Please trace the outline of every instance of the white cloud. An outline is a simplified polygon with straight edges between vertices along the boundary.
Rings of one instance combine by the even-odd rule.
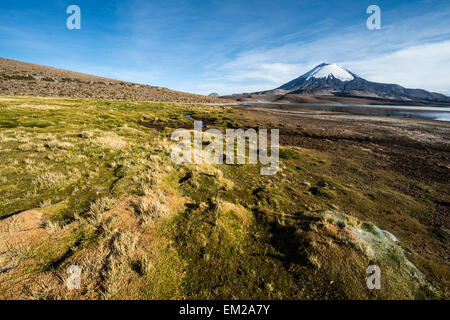
[[[419,88],[446,94],[450,94],[450,41],[438,42],[412,46],[389,53],[374,55],[364,55],[364,59],[353,58],[346,60],[334,60],[327,54],[328,59],[314,60],[317,55],[312,54],[310,58],[302,58],[308,63],[286,63],[276,62],[278,57],[282,57],[297,49],[285,47],[262,52],[247,53],[211,72],[205,76],[205,83],[198,87],[199,92],[205,92],[212,88],[223,94],[258,91],[272,89],[299,76],[321,62],[338,62],[351,71],[370,81],[399,84],[409,88]],[[306,52],[319,51],[321,47],[316,45],[312,50]],[[297,56],[303,56],[302,52]]]
[[[344,63],[350,70],[368,80],[378,82],[399,84],[409,88],[419,88],[442,93],[450,93],[450,40],[441,42],[409,47],[395,52],[374,58]]]
[[[262,59],[261,61],[253,60],[248,60],[249,57],[245,57],[241,60],[237,60],[223,66],[218,70],[223,74],[220,78],[237,83],[244,81],[249,81],[249,80],[261,82],[267,82],[271,84],[276,83],[282,79],[288,79],[302,70],[298,65],[294,64],[281,63],[277,62],[266,62]]]
[[[218,62],[214,65],[208,65],[205,72],[201,77],[203,83],[193,87],[195,91],[204,93],[214,90],[224,94],[259,91],[275,88],[301,75],[322,62],[337,62],[370,81],[396,83],[408,87],[418,88],[450,94],[450,78],[448,74],[450,67],[450,51],[448,12],[434,12],[384,25],[382,30],[370,31],[358,25],[345,28],[310,42],[296,42],[273,48],[261,47],[251,50],[241,52],[233,59]]]
[[[419,88],[450,95],[450,41],[442,41],[440,42],[412,46],[389,53],[368,56],[363,59],[357,59],[341,60],[341,64],[349,70],[370,81],[398,84],[410,88]],[[205,83],[199,86],[196,90],[200,92],[217,91],[223,94],[250,92],[272,89],[297,77],[321,62],[327,61],[327,59],[321,60],[305,59],[310,63],[304,64],[274,62],[279,55],[273,53],[280,49],[274,49],[264,53],[251,53],[243,55],[237,59],[224,65],[206,77]],[[214,77],[219,72],[220,76]],[[286,48],[282,49],[286,52]]]

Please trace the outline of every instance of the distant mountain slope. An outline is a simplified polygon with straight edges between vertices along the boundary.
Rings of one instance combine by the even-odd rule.
[[[11,95],[52,96],[57,96],[77,98],[112,99],[142,101],[160,101],[194,103],[209,103],[222,101],[215,97],[210,97],[170,90],[166,88],[138,84],[111,79],[66,70],[2,58],[0,58],[0,94]]]
[[[287,94],[320,95],[329,95],[351,97],[367,97],[406,101],[421,101],[444,102],[450,102],[450,97],[437,93],[430,92],[420,89],[408,89],[395,84],[387,84],[368,81],[345,69],[335,63],[322,63],[303,75],[273,90],[263,91],[257,93],[262,95],[271,94],[276,94],[280,95]]]

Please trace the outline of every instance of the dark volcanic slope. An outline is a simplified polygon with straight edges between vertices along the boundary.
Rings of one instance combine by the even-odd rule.
[[[113,99],[143,101],[160,101],[194,103],[209,103],[220,102],[221,100],[214,97],[209,97],[170,90],[166,88],[157,87],[121,81],[65,70],[7,59],[0,58],[0,94],[11,95],[48,96],[56,96],[76,98]]]
[[[450,103],[450,97],[437,93],[430,92],[420,89],[408,89],[396,84],[387,84],[368,81],[345,69],[334,63],[322,63],[303,75],[273,90],[259,92],[259,94],[291,94],[314,95],[331,95],[349,97],[366,97],[405,101],[414,101],[437,102]]]
[[[399,85],[378,83],[368,81],[362,78],[355,76],[355,80],[344,82],[334,78],[309,79],[303,88],[289,92],[291,94],[313,94],[319,91],[328,90],[333,91],[335,96],[377,97],[377,98],[403,100],[422,101],[447,102],[450,102],[450,98],[444,95],[420,89],[408,89]]]

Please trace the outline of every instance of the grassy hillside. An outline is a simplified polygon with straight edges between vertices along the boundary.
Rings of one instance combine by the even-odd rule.
[[[276,176],[260,176],[258,166],[226,165],[175,166],[170,159],[170,134],[175,127],[192,128],[192,120],[188,115],[217,127],[271,127],[269,123],[249,117],[241,110],[177,104],[104,100],[43,98],[0,96],[0,299],[43,299],[318,299],[443,298],[447,293],[449,266],[445,254],[448,241],[448,229],[433,230],[422,217],[438,210],[436,200],[450,195],[448,183],[426,183],[379,165],[380,159],[358,147],[348,146],[327,151],[285,144],[281,149],[281,170]],[[64,284],[68,265],[79,265],[82,269],[82,289],[69,291]],[[373,263],[382,268],[382,290],[371,291],[366,288],[366,269]],[[415,197],[405,185],[427,191],[427,197]],[[305,130],[303,136],[333,139],[325,134]],[[419,253],[421,245],[428,249]]]
[[[220,102],[221,100],[216,98],[176,91],[165,88],[132,83],[111,79],[65,70],[8,59],[0,58],[0,94],[54,97],[86,98],[99,99],[111,99],[141,101],[164,101],[190,103],[209,103]]]

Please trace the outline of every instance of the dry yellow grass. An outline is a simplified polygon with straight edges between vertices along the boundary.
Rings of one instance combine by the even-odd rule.
[[[143,226],[146,226],[150,224],[156,219],[168,217],[167,216],[169,212],[169,209],[166,204],[165,200],[160,197],[152,196],[145,196],[138,199],[135,204],[137,214]]]
[[[66,180],[66,176],[64,174],[57,172],[46,172],[36,177],[33,182],[39,186],[39,187],[46,188],[55,188],[63,185]]]
[[[103,135],[95,139],[94,142],[95,143],[100,146],[115,149],[120,149],[124,148],[127,144],[122,138],[113,132],[106,132],[108,133],[103,133]]]
[[[20,216],[20,212],[31,209],[41,212],[47,222],[37,229],[46,237],[34,237],[28,247],[10,246],[8,264],[13,267],[0,274],[0,298],[7,299],[269,299],[369,298],[364,286],[365,269],[374,257],[389,267],[384,271],[392,287],[371,297],[381,298],[416,297],[424,293],[412,285],[410,274],[395,275],[396,263],[406,265],[397,246],[392,257],[378,254],[380,250],[368,240],[363,242],[356,228],[363,229],[361,221],[337,212],[368,214],[364,220],[397,218],[393,220],[425,235],[428,230],[409,214],[431,208],[403,191],[391,192],[394,179],[419,188],[425,185],[390,174],[389,170],[373,171],[375,184],[368,182],[367,172],[362,170],[359,161],[366,162],[366,156],[349,164],[353,156],[308,149],[297,150],[298,158],[282,160],[283,172],[273,177],[261,177],[257,166],[174,165],[170,158],[172,142],[167,141],[173,126],[193,127],[185,115],[217,121],[221,124],[241,125],[239,111],[235,114],[206,106],[62,99],[16,98],[0,103],[0,192],[1,228],[8,220],[7,215]],[[82,290],[69,291],[65,285],[69,265],[79,265],[82,269]],[[427,186],[431,199],[446,186]],[[382,226],[404,240],[395,224]],[[332,207],[333,212],[312,216],[314,211]],[[159,120],[154,127],[141,125],[150,118]],[[57,110],[39,108],[39,104],[63,107]],[[37,104],[36,108],[11,107],[11,105]],[[385,210],[393,208],[402,214],[386,214]],[[435,273],[436,260],[426,261]],[[333,191],[337,198],[326,197],[326,191]],[[372,192],[377,201],[368,199],[367,192]],[[35,119],[37,108],[43,119]],[[369,223],[363,228],[377,230]],[[0,270],[7,264],[0,261]],[[336,174],[336,162],[341,170]]]

